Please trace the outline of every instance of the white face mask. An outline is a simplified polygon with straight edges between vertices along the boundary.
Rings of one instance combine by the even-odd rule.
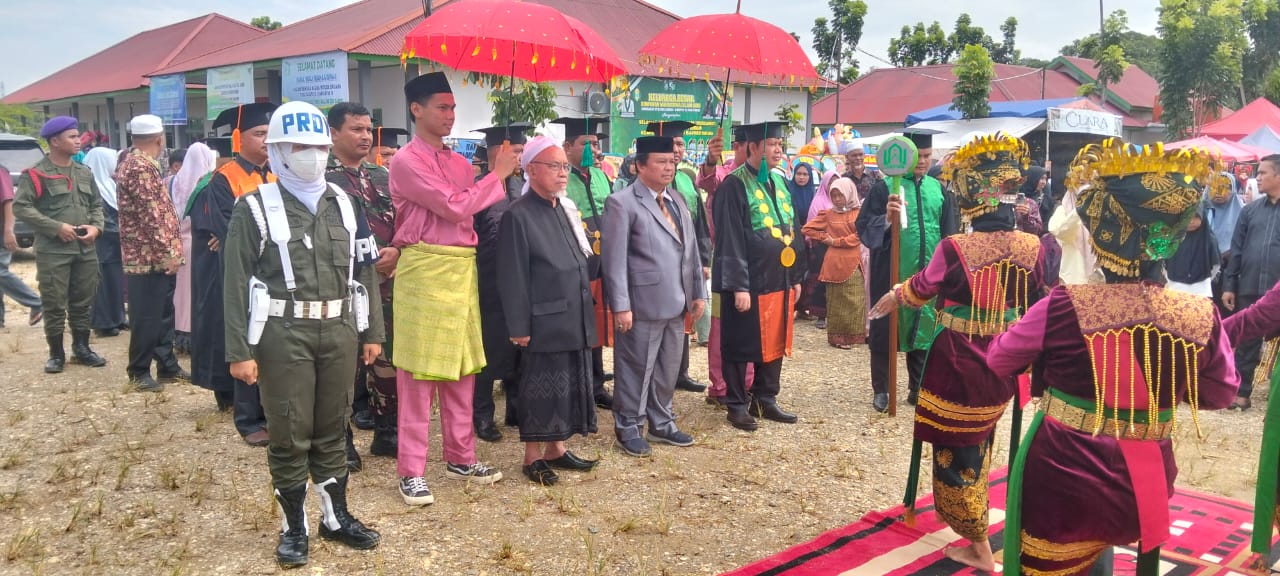
[[[289,155],[287,165],[290,170],[300,179],[306,181],[317,181],[323,178],[328,163],[328,153],[320,149],[309,148],[294,151]]]

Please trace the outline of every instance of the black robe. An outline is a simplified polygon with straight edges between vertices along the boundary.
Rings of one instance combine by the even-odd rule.
[[[487,364],[476,380],[491,382],[495,380],[507,381],[515,377],[518,357],[516,348],[510,343],[498,287],[498,242],[500,223],[509,206],[519,199],[524,181],[521,177],[512,175],[505,183],[506,198],[478,213],[475,218],[474,225],[478,240],[476,250],[476,257],[483,345]]]
[[[795,265],[789,268],[783,267],[780,260],[784,245],[782,241],[773,237],[768,229],[753,230],[747,191],[742,181],[732,174],[722,180],[713,197],[711,212],[716,231],[712,268],[712,291],[721,294],[720,318],[723,361],[731,363],[762,362],[762,350],[759,296],[783,291],[803,281],[806,258],[803,238],[795,227],[778,222],[777,226],[784,236],[793,235],[792,249],[796,252]],[[751,309],[744,313],[738,312],[733,304],[733,292],[751,292]],[[774,178],[764,185],[774,215],[779,214],[782,208],[774,186]],[[784,298],[783,320],[787,322],[794,312],[790,298]],[[758,172],[749,165],[743,165],[749,176],[754,179]]]

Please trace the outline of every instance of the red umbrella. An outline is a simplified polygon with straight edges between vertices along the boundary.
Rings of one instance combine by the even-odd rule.
[[[651,61],[667,65],[678,64],[719,67],[775,77],[778,84],[796,84],[797,79],[816,81],[820,79],[809,58],[800,45],[789,33],[770,23],[736,13],[730,14],[704,15],[678,20],[660,32],[639,51]]]
[[[607,82],[614,77],[626,74],[625,66],[609,45],[592,29],[580,21],[545,5],[513,0],[467,0],[450,3],[427,18],[406,35],[401,61],[417,57],[426,58],[458,70],[498,75],[508,75],[534,82],[581,80],[595,82]]]

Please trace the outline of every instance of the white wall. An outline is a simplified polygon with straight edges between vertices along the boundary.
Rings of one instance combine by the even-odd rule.
[[[775,113],[781,105],[788,103],[797,103],[797,110],[803,117],[801,124],[807,128],[793,135],[789,143],[789,150],[795,150],[802,146],[810,139],[812,130],[809,126],[807,114],[808,89],[786,89],[774,87],[748,86],[735,86],[733,106],[734,121],[745,123],[756,123],[777,120]]]

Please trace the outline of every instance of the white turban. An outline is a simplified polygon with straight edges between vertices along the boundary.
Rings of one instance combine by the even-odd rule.
[[[558,203],[568,222],[569,226],[574,232],[580,248],[586,257],[594,254],[591,244],[586,237],[580,213],[573,201],[568,198],[565,190],[560,190],[555,195],[558,199]],[[528,178],[528,166],[542,153],[551,148],[560,148],[560,146],[554,139],[540,135],[527,142],[520,159],[521,167],[526,175],[523,187],[522,194],[527,194],[530,189],[530,182]]]

